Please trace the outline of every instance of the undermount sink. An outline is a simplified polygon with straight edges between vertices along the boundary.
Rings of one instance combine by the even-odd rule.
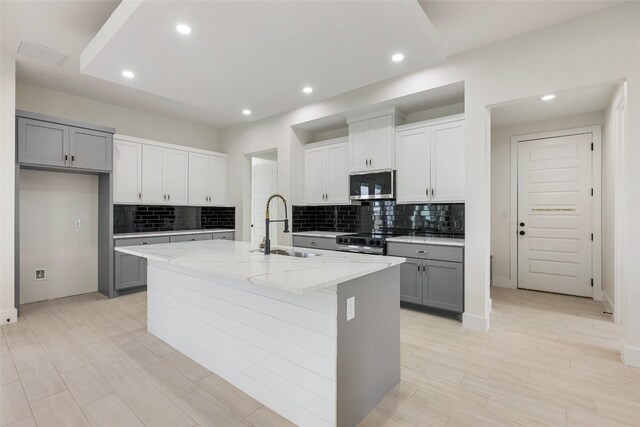
[[[275,248],[270,250],[270,255],[277,255],[294,257],[303,258],[307,258],[322,255],[316,253],[299,251],[293,250],[288,250],[277,248]],[[250,251],[253,253],[264,253],[264,249],[258,249]]]

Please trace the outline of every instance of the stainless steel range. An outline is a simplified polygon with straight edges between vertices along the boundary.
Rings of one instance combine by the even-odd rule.
[[[365,233],[361,234],[339,236],[335,239],[338,246],[338,251],[350,252],[367,254],[382,255],[386,254],[386,238],[392,237],[398,234],[392,233]]]

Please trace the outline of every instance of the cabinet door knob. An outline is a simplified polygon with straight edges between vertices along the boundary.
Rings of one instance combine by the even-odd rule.
[[[170,200],[170,194],[167,195],[167,200]]]
[[[519,230],[519,234],[522,236],[526,234],[525,231],[521,230],[520,232]]]
[[[75,154],[72,154],[71,157],[71,164],[73,165],[75,161]]]
[[[139,192],[138,197],[140,201],[142,197],[141,196],[141,192]]]
[[[431,188],[431,196],[434,196],[435,194],[435,188]]]
[[[68,162],[68,153],[65,153],[64,156],[64,160],[65,166]]]

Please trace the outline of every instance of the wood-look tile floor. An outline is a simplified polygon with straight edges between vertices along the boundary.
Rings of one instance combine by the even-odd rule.
[[[640,370],[626,366],[620,361],[621,327],[612,323],[598,302],[572,297],[493,288],[492,331],[485,333],[466,330],[453,319],[403,309],[401,313],[402,381],[361,424],[365,426],[552,426],[559,425],[590,426],[640,426]],[[0,339],[1,361],[1,387],[0,420],[2,426],[153,426],[289,426],[287,421],[214,374],[146,332],[146,292],[109,300],[98,294],[88,294],[22,306],[22,316],[17,323],[3,326]]]

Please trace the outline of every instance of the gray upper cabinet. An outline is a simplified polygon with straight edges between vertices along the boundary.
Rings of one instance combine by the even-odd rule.
[[[29,113],[28,115],[38,118],[18,117],[17,122],[17,142],[18,162],[22,164],[56,167],[63,167],[107,172],[112,170],[113,135],[109,132],[74,126],[67,124],[48,121],[45,116]],[[44,120],[38,120],[41,116]]]
[[[57,166],[67,166],[69,159],[69,128],[68,126],[24,118],[18,118],[18,162],[27,164]]]
[[[106,171],[112,170],[112,149],[113,145],[112,140],[113,136],[107,133],[86,129],[71,127],[69,132],[70,144],[70,165],[77,168]]]

